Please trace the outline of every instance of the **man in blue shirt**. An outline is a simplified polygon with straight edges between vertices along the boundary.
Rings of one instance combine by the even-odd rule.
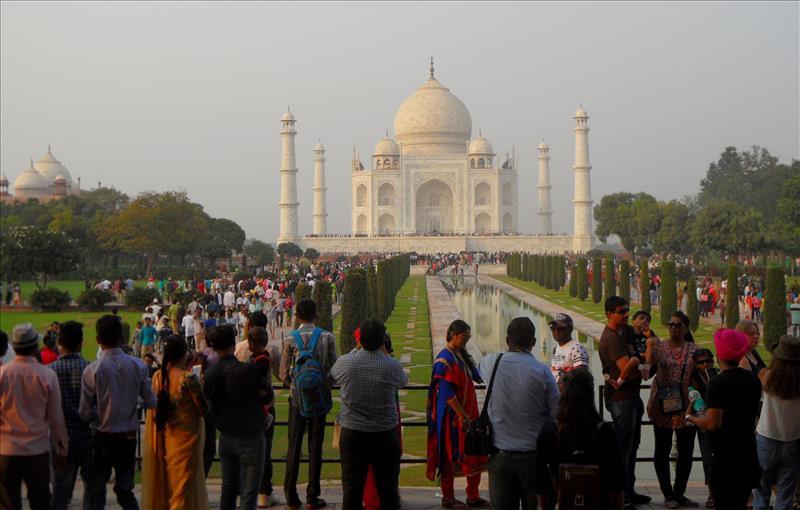
[[[537,509],[536,484],[536,445],[540,430],[547,421],[554,420],[558,408],[559,393],[555,380],[548,366],[537,360],[531,351],[536,341],[534,324],[528,317],[517,317],[511,321],[507,329],[508,350],[498,362],[498,353],[488,355],[482,359],[478,370],[485,381],[489,381],[496,363],[498,364],[488,410],[493,432],[493,450],[489,459],[491,505],[493,509],[504,510],[512,508]]]

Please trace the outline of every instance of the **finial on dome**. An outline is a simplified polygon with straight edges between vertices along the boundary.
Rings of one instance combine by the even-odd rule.
[[[32,156],[30,159],[30,164],[33,169],[34,166],[34,160]]]
[[[482,131],[480,127],[479,130],[479,136],[482,136]]]
[[[48,153],[51,153],[51,144],[48,144]]]
[[[435,71],[434,66],[434,60],[432,56],[430,58],[430,77],[431,79],[435,79],[434,72]]]
[[[385,134],[386,138],[389,138],[388,131],[388,127],[385,131]]]

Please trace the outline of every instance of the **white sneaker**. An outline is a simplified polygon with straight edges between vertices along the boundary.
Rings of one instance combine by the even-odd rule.
[[[268,495],[264,494],[258,494],[258,508],[267,508],[283,504],[273,493]]]

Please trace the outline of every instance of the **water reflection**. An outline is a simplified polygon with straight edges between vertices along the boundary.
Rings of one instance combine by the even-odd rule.
[[[506,350],[506,328],[513,318],[523,316],[531,318],[535,326],[537,341],[533,351],[538,359],[548,364],[556,343],[551,334],[548,323],[552,318],[492,285],[479,283],[474,277],[440,276],[442,282],[463,319],[472,326],[472,339],[468,346],[470,352],[476,360],[489,353]],[[581,331],[575,330],[573,334],[587,350],[590,356],[590,367],[597,382],[602,380],[601,364],[597,350],[597,340]]]

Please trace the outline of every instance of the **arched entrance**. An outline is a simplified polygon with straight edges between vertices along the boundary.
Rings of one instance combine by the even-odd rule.
[[[513,218],[511,214],[510,213],[506,213],[503,217],[503,229],[504,233],[511,233],[513,228]]]
[[[486,213],[481,213],[476,216],[475,221],[475,231],[480,234],[490,233],[491,229],[491,220],[490,216]]]
[[[382,214],[379,219],[379,233],[383,235],[391,235],[395,233],[395,221],[394,217],[390,214]]]
[[[453,194],[450,188],[443,182],[435,178],[427,182],[418,188],[415,197],[415,206],[416,218],[415,227],[417,233],[453,233]]]
[[[360,214],[357,218],[357,226],[356,233],[359,234],[365,234],[367,230],[367,218],[365,214]]]

